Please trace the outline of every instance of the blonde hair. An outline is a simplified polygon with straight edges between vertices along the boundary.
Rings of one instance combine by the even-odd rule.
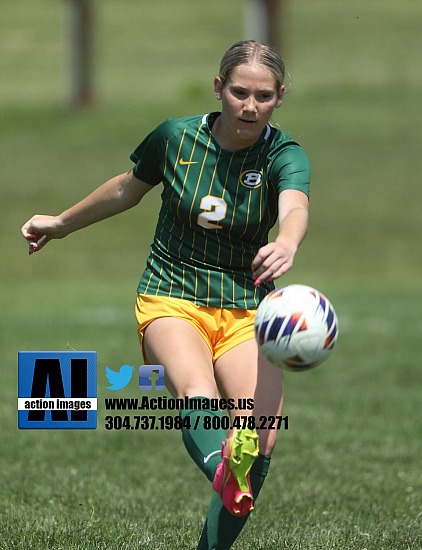
[[[252,40],[242,41],[236,43],[228,49],[221,59],[219,75],[223,86],[227,83],[234,68],[243,64],[249,64],[256,62],[262,65],[273,74],[276,81],[277,90],[282,85],[285,77],[285,66],[283,61],[277,52],[271,47]]]

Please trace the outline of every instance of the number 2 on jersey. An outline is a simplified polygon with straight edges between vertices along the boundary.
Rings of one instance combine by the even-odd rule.
[[[205,211],[199,214],[197,218],[197,224],[207,229],[220,229],[223,227],[217,223],[225,217],[227,210],[227,203],[223,198],[210,195],[206,195],[201,199],[200,208]]]

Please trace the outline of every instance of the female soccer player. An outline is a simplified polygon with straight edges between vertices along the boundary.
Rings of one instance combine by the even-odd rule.
[[[215,98],[221,102],[221,112],[164,121],[131,154],[134,168],[109,180],[80,202],[57,216],[36,215],[23,226],[22,233],[29,245],[29,254],[39,251],[49,242],[135,206],[156,185],[163,184],[162,203],[154,239],[144,272],[139,283],[136,310],[140,340],[145,362],[164,365],[167,388],[175,398],[198,398],[189,402],[197,405],[180,410],[183,440],[191,457],[212,483],[214,489],[198,549],[229,549],[248,518],[268,471],[277,431],[266,427],[266,417],[281,415],[283,392],[281,371],[260,356],[254,336],[254,313],[262,298],[274,287],[273,280],[284,274],[292,265],[296,251],[307,231],[310,170],[308,159],[300,145],[287,134],[269,125],[273,111],[282,104],[284,90],[284,63],[273,49],[252,41],[235,43],[224,55],[214,85]],[[222,413],[210,405],[217,398],[227,399],[232,429],[228,438],[222,427]],[[269,229],[278,221],[279,230],[274,242],[268,242]]]

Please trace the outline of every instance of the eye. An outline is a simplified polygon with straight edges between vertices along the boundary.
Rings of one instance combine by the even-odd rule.
[[[232,88],[232,90],[231,90],[233,95],[239,98],[243,98],[246,97],[247,94],[246,94],[245,90],[244,90],[240,88]]]
[[[261,102],[271,101],[274,95],[272,92],[262,92],[257,95],[257,100]]]

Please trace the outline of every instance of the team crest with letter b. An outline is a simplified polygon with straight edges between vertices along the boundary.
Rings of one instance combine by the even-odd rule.
[[[263,174],[262,171],[252,170],[248,170],[243,172],[242,172],[239,178],[241,184],[246,187],[251,188],[255,188],[261,186]]]

